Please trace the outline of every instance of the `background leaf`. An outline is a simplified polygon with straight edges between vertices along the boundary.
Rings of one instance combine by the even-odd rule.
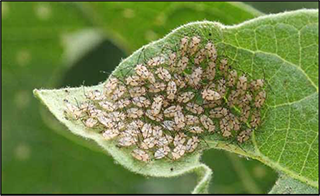
[[[110,71],[118,64],[121,59],[131,52],[125,44],[118,44],[113,35],[101,29],[115,29],[110,23],[103,27],[93,22],[77,4],[69,3],[43,3],[39,2],[17,3],[2,2],[2,11],[3,32],[2,37],[3,56],[2,65],[2,114],[2,149],[2,185],[4,193],[132,193],[137,192],[152,193],[183,193],[190,192],[196,183],[193,174],[167,179],[156,178],[146,179],[141,176],[131,173],[113,162],[112,158],[101,153],[94,152],[77,144],[83,145],[85,140],[67,134],[64,126],[52,129],[54,120],[41,106],[43,116],[40,114],[37,100],[33,99],[31,91],[35,88],[48,88],[66,86],[80,86],[84,79],[87,85],[93,85],[106,78],[105,74],[100,73],[101,70]],[[229,154],[222,151],[211,150],[204,153],[203,159],[210,168],[216,168],[215,175],[219,178],[214,178],[209,193],[245,193],[252,192],[246,185],[245,177],[239,174],[230,160]],[[160,38],[172,29],[186,22],[205,19],[212,20],[219,20],[223,23],[232,24],[242,22],[237,19],[246,20],[257,15],[239,7],[237,18],[232,16],[229,22],[223,18],[215,18],[210,12],[211,8],[224,12],[224,5],[230,3],[211,3],[205,14],[190,4],[189,8],[178,9],[180,3],[175,3],[170,13],[177,19],[168,21],[162,26],[158,27],[161,31],[155,39]],[[239,163],[241,169],[246,172],[262,193],[266,192],[274,182],[276,174],[272,170],[256,161],[241,159],[231,154]],[[69,41],[81,34],[85,36],[89,33],[102,41],[85,53],[80,54],[72,64],[67,63],[69,58],[71,45]],[[162,14],[161,8],[157,12],[152,9],[141,9],[145,12],[151,12],[158,16]],[[115,16],[112,20],[121,19],[122,11],[110,14]],[[190,17],[185,21],[179,21],[180,12]],[[142,39],[132,51],[146,43],[150,40]],[[73,143],[52,131],[53,130],[78,143]],[[88,47],[89,39],[85,43],[76,45],[83,48]],[[152,21],[143,14],[139,14],[148,23]],[[140,3],[134,10],[144,8],[144,3]],[[131,31],[139,31],[136,25],[131,25]],[[73,41],[81,43],[84,39],[79,37]],[[281,10],[290,9],[288,3]],[[127,30],[121,28],[118,33]],[[122,42],[130,45],[130,41]],[[282,6],[272,6],[278,9]],[[143,29],[140,33],[147,31]],[[120,50],[126,48],[125,52]],[[97,164],[103,162],[105,165]],[[77,74],[72,73],[78,70]],[[112,6],[111,2],[108,7]]]
[[[269,193],[270,194],[319,194],[319,193],[318,189],[315,188],[307,185],[297,180],[291,178],[284,175],[281,175],[279,179],[277,181],[275,185]]]

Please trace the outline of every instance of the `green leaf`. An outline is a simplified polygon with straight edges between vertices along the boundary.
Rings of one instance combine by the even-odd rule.
[[[92,43],[104,39],[109,39],[114,43],[118,43],[112,39],[120,34],[125,43],[123,48],[130,48],[129,52],[147,43],[153,34],[146,30],[156,29],[157,37],[161,37],[172,29],[186,22],[206,19],[214,21],[218,20],[226,24],[238,23],[257,16],[259,12],[253,9],[248,8],[243,4],[236,4],[225,2],[192,4],[161,2],[157,6],[147,3],[138,3],[126,3],[127,8],[121,9],[120,3],[100,3],[93,11],[104,22],[100,24],[95,22],[77,3],[37,2],[2,2],[2,21],[3,26],[2,43],[3,50],[2,71],[3,115],[2,119],[3,163],[3,192],[10,193],[40,193],[44,192],[55,193],[73,193],[77,192],[88,193],[114,192],[129,193],[145,189],[145,187],[135,188],[149,180],[137,175],[131,174],[116,164],[107,156],[93,152],[78,145],[91,141],[78,137],[70,137],[74,135],[66,130],[64,126],[57,126],[57,123],[52,124],[51,116],[44,112],[46,108],[39,109],[39,104],[32,96],[32,88],[53,88],[61,84],[61,79],[75,62],[82,58],[93,47]],[[136,22],[129,24],[115,21],[124,21],[123,14],[128,9],[134,10]],[[167,186],[171,187],[172,192],[176,192],[186,190],[170,183],[187,178],[181,177],[176,180],[166,180]],[[148,25],[155,22],[151,19],[159,18],[163,15],[167,19],[167,13],[169,17],[163,25]],[[120,8],[118,12],[111,12],[99,9],[99,5],[105,8]],[[112,63],[108,60],[103,62],[99,59],[107,69],[112,69]],[[231,9],[236,18],[221,14]],[[131,32],[142,35],[143,39],[134,39]],[[98,63],[90,62],[90,67],[97,67]],[[77,142],[71,142],[60,135]],[[153,14],[154,18],[144,17]],[[136,28],[142,21],[144,25]],[[109,33],[108,29],[117,31]],[[29,186],[31,182],[37,186]],[[99,31],[106,28],[106,32]],[[84,174],[87,178],[81,178]],[[74,182],[74,178],[80,179]],[[179,17],[182,13],[184,17]],[[96,76],[90,78],[100,78]],[[103,162],[100,167],[99,162]],[[129,46],[133,43],[134,47]],[[37,170],[33,170],[36,166]]]
[[[297,180],[291,178],[284,175],[281,175],[279,179],[277,181],[275,185],[269,193],[270,194],[319,194],[319,190],[313,187],[307,185]]]
[[[262,17],[232,27],[224,26],[218,23],[206,22],[198,22],[183,26],[175,30],[163,39],[145,46],[123,61],[112,74],[120,76],[122,68],[131,69],[139,60],[140,53],[144,52],[150,56],[160,52],[164,45],[178,43],[179,37],[186,34],[193,35],[195,32],[204,39],[210,39],[209,31],[212,35],[213,39],[220,53],[235,61],[234,67],[240,69],[256,78],[266,78],[270,87],[266,101],[267,107],[264,111],[263,125],[253,133],[252,142],[241,147],[230,144],[218,135],[208,136],[207,141],[211,147],[226,150],[256,159],[293,178],[304,182],[312,186],[317,187],[318,178],[317,174],[318,156],[318,105],[317,101],[318,95],[318,76],[317,71],[318,63],[317,59],[318,37],[318,24],[317,10],[301,10]],[[177,162],[156,161],[146,165],[133,160],[126,150],[116,148],[114,143],[101,140],[96,133],[92,133],[80,123],[64,119],[63,99],[67,97],[75,97],[80,101],[84,100],[82,87],[69,89],[67,94],[64,90],[34,90],[35,95],[42,100],[52,113],[74,133],[94,140],[114,157],[120,163],[132,171],[151,176],[175,176],[202,166],[199,162],[199,154],[195,153]],[[210,178],[209,170],[202,168],[203,179],[193,192],[204,192]],[[101,89],[102,85],[85,88],[88,89]],[[170,167],[178,168],[171,172]]]

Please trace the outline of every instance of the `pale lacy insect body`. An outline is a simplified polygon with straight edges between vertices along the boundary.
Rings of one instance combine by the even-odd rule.
[[[237,70],[231,68],[227,58],[219,57],[216,47],[211,41],[206,42],[198,36],[185,36],[180,39],[176,50],[165,52],[137,64],[134,68],[134,72],[120,78],[110,77],[103,86],[103,90],[86,91],[85,96],[86,100],[82,103],[74,104],[65,99],[66,114],[79,121],[90,130],[100,130],[101,137],[106,140],[116,140],[118,147],[132,148],[132,155],[135,159],[145,162],[161,159],[176,160],[180,159],[189,153],[196,151],[201,142],[202,135],[219,134],[224,138],[236,138],[237,143],[243,143],[248,141],[253,130],[257,129],[261,123],[260,111],[267,99],[267,93],[264,88],[265,79],[250,80],[245,73],[239,76]]]

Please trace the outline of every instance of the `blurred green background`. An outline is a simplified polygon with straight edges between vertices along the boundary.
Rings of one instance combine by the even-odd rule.
[[[158,178],[147,178],[130,172],[119,165],[110,157],[102,153],[93,143],[72,135],[54,119],[32,94],[33,88],[56,88],[68,86],[93,85],[105,80],[110,72],[124,58],[143,45],[162,37],[173,29],[187,22],[206,19],[227,24],[236,24],[260,15],[304,8],[318,8],[318,3],[270,3],[266,2],[241,4],[235,3],[172,3],[168,2],[150,3],[52,3],[34,2],[30,3],[2,2],[2,139],[2,193],[189,193],[196,184],[195,174],[190,174],[168,179]],[[202,161],[212,168],[214,173],[210,188],[210,193],[266,193],[270,190],[277,178],[276,172],[257,161],[245,159],[223,151],[209,150],[204,153]]]

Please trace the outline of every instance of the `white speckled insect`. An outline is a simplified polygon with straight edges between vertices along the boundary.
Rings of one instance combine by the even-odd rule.
[[[259,125],[260,125],[261,120],[260,113],[258,110],[256,110],[252,112],[250,124],[251,127],[255,128]]]
[[[210,109],[210,113],[209,111],[211,117],[214,118],[220,118],[226,116],[228,114],[228,110],[226,108],[218,107],[216,108],[215,108],[211,110]]]
[[[213,122],[210,118],[205,115],[202,115],[200,118],[200,120],[204,128],[208,130],[208,132],[213,133],[215,130],[215,126]]]
[[[114,138],[119,135],[119,131],[116,129],[109,129],[105,130],[102,134],[103,138],[107,140],[113,139]]]
[[[181,129],[185,127],[185,117],[181,110],[177,110],[174,115],[174,120],[175,124],[178,129]]]
[[[161,82],[156,82],[156,83],[149,85],[148,88],[150,93],[157,93],[165,90],[166,86],[166,84]]]
[[[225,79],[221,78],[222,79],[218,80],[217,92],[219,93],[221,97],[225,96],[226,92],[226,83]]]
[[[151,108],[153,116],[155,116],[159,114],[161,110],[163,101],[163,97],[164,96],[160,95],[156,97],[155,97],[153,102],[151,106]]]
[[[240,100],[238,98],[240,94],[239,91],[235,90],[231,90],[231,91],[228,97],[228,106],[231,107],[232,107],[240,102]]]
[[[250,87],[252,91],[257,91],[263,88],[264,84],[264,80],[262,79],[259,79],[255,80],[250,83]]]
[[[246,141],[250,138],[252,131],[251,129],[247,129],[245,130],[240,132],[238,136],[237,137],[238,142],[242,143]]]
[[[189,102],[188,104],[187,102],[186,108],[187,110],[195,114],[200,114],[204,112],[204,110],[200,105],[193,103]]]
[[[245,122],[247,122],[249,118],[250,114],[250,110],[251,110],[250,106],[247,105],[243,107],[241,113],[239,120],[240,118],[240,121]]]
[[[122,85],[120,86],[117,88],[116,88],[111,97],[112,100],[116,101],[122,97],[127,90],[125,86]]]
[[[172,100],[174,100],[176,92],[177,92],[177,87],[175,82],[174,81],[170,81],[168,84],[167,88],[166,92],[167,90],[167,99]]]
[[[97,118],[100,123],[109,129],[112,129],[116,127],[116,123],[114,122],[110,119],[103,116],[98,116]]]
[[[173,78],[175,79],[173,79],[179,89],[183,88],[187,85],[186,84],[184,80],[183,77],[177,74],[174,74]]]
[[[184,71],[188,64],[189,60],[187,57],[182,57],[178,63],[177,62],[178,71],[182,72],[183,71]]]
[[[228,75],[227,87],[228,86],[230,87],[235,86],[237,78],[237,71],[235,70],[231,70]]]
[[[85,120],[84,124],[86,125],[84,126],[91,128],[95,126],[96,124],[97,126],[98,121],[96,119],[92,118],[87,118],[89,119]]]
[[[230,137],[232,135],[231,132],[231,128],[230,126],[232,125],[229,125],[228,120],[226,118],[222,118],[220,121],[220,129],[222,133],[222,136],[225,137]]]
[[[104,109],[109,112],[111,112],[115,110],[116,109],[116,105],[115,104],[108,101],[101,101],[100,103],[99,101],[99,105]]]
[[[264,103],[266,99],[266,93],[265,91],[261,91],[256,95],[255,100],[255,106],[258,108],[262,107],[262,106]]]
[[[181,103],[186,103],[193,99],[195,95],[193,92],[185,92],[183,93],[178,95],[177,101]]]
[[[149,60],[147,63],[148,66],[153,67],[160,65],[165,63],[165,61],[164,57],[157,56],[159,57],[155,57]]]
[[[156,160],[157,159],[161,159],[168,155],[169,152],[171,151],[169,147],[168,146],[164,146],[160,148],[155,152],[154,156]]]
[[[162,125],[163,127],[164,128],[170,131],[173,131],[174,129],[175,123],[173,121],[169,121],[167,120],[165,121],[164,121]]]
[[[133,75],[135,76],[130,76],[126,78],[126,84],[132,86],[138,86],[143,84],[143,82],[139,76]]]
[[[177,110],[177,106],[173,106],[175,105],[171,106],[165,109],[163,113],[165,117],[170,118],[174,117],[175,113]]]
[[[153,129],[151,124],[147,123],[145,123],[142,128],[141,130],[142,134],[143,137],[146,138],[151,137],[153,133]]]
[[[124,121],[126,118],[126,114],[122,112],[116,111],[114,112],[109,113],[105,115],[103,115],[115,122]]]
[[[85,96],[89,99],[92,100],[97,101],[105,99],[105,97],[102,92],[101,92],[98,90],[92,90],[94,91],[89,91],[87,95]]]
[[[66,99],[63,100],[66,106],[68,114],[72,116],[73,118],[78,119],[79,119],[82,114],[82,110],[81,110],[76,106],[72,104]]]
[[[216,72],[216,68],[215,70],[216,64],[214,62],[210,61],[208,64],[208,68],[207,66],[205,74],[207,78],[207,79],[212,81],[213,80],[214,80]]]
[[[201,49],[196,55],[194,59],[194,61],[195,65],[199,65],[205,58],[206,53],[205,49]]]
[[[193,138],[188,139],[186,146],[186,151],[190,153],[191,152],[192,152],[197,148],[199,141],[198,137],[194,136],[191,137]]]
[[[191,56],[192,55],[196,53],[198,49],[198,47],[200,43],[201,39],[199,37],[195,36],[193,37],[192,37],[189,47],[189,51]]]
[[[185,153],[186,147],[184,145],[181,145],[177,146],[173,149],[172,154],[172,158],[175,160],[180,159]]]
[[[140,149],[136,149],[132,151],[132,156],[136,159],[144,162],[148,162],[150,159],[149,155],[144,151]]]
[[[165,146],[169,144],[169,139],[168,141],[167,137],[163,136],[165,137],[160,137],[157,142],[157,146],[162,147],[160,146]]]
[[[186,135],[184,133],[180,132],[176,135],[175,136],[173,142],[174,146],[184,145],[184,144],[186,141]]]
[[[153,148],[156,144],[156,139],[153,137],[149,137],[145,139],[141,142],[140,146],[141,148],[146,150],[149,149]]]
[[[119,138],[118,143],[120,146],[131,146],[137,142],[137,138],[130,136],[123,136]]]
[[[195,86],[199,85],[199,83],[201,80],[202,75],[203,71],[201,67],[197,67],[199,68],[196,68],[188,78],[188,84],[193,87],[197,87]]]
[[[144,87],[135,87],[130,89],[129,88],[129,93],[132,98],[135,97],[144,96],[146,93],[146,88]]]
[[[187,115],[185,116],[186,118],[186,124],[189,125],[195,125],[200,123],[199,118],[199,117],[192,115]]]
[[[202,91],[202,98],[209,101],[215,101],[221,99],[221,97],[219,93],[215,91],[208,89],[206,89]]]
[[[228,73],[229,67],[227,59],[222,59],[220,62],[220,66],[219,67],[220,73],[226,77]]]
[[[186,36],[182,38],[180,44],[180,51],[182,56],[184,56],[186,54],[188,47],[189,37]]]
[[[136,74],[142,78],[140,79],[148,79],[148,78],[150,74],[149,69],[148,71],[147,67],[143,66],[142,64],[138,64],[135,68]]]
[[[239,79],[237,83],[237,90],[241,93],[239,94],[244,94],[247,89],[247,76],[246,78],[243,74],[240,78],[239,76]]]
[[[116,88],[119,83],[119,80],[117,78],[111,77],[110,77],[104,85],[104,93],[108,95],[112,93]]]
[[[171,80],[171,75],[169,71],[168,70],[161,67],[157,69],[155,73],[161,80],[163,80],[167,81],[167,82]]]
[[[203,133],[203,129],[201,127],[197,126],[192,126],[188,128],[191,133],[193,133],[198,134]]]
[[[153,137],[155,137],[157,139],[161,138],[163,136],[163,132],[161,127],[159,126],[154,126],[153,129]]]
[[[147,111],[146,109],[145,115],[150,119],[156,121],[157,120],[158,122],[157,118],[158,120],[157,115],[159,115],[161,116],[161,114],[154,115],[152,111],[153,110],[148,109]]]
[[[206,44],[205,48],[209,59],[214,60],[216,60],[217,56],[217,52],[213,44],[209,42],[209,43]]]
[[[129,99],[125,98],[126,99],[122,99],[116,102],[115,105],[115,109],[122,109],[126,107],[131,104],[131,101]]]
[[[128,113],[127,117],[130,118],[139,118],[144,114],[143,110],[136,108],[131,108],[127,110],[127,115]]]
[[[132,100],[132,103],[137,106],[140,107],[149,107],[151,104],[150,100],[142,96],[138,97],[134,97]]]
[[[168,64],[171,68],[172,67],[175,65],[177,58],[177,54],[175,53],[170,53],[169,56],[168,60]]]

